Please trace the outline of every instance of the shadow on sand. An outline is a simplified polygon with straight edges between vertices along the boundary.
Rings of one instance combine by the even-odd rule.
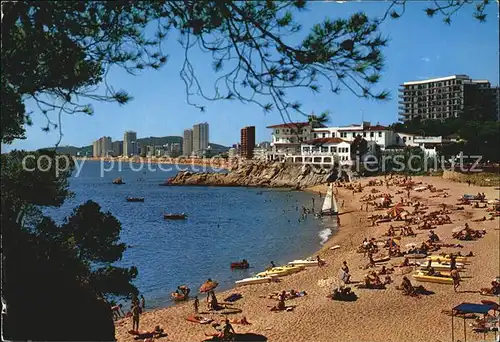
[[[237,334],[229,341],[236,341],[234,342],[240,341],[253,342],[268,341],[267,337],[263,335],[251,333],[245,333],[243,334]],[[210,338],[203,341],[222,341],[221,339],[215,338]]]

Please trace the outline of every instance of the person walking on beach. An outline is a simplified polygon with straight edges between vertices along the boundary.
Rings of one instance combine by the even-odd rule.
[[[138,331],[139,329],[139,324],[140,308],[138,304],[134,304],[134,305],[132,309],[132,314],[133,328],[132,330]]]
[[[460,277],[459,273],[457,269],[452,269],[450,273],[451,277],[453,280],[454,291],[457,292],[457,289],[460,285]]]
[[[195,314],[198,314],[199,312],[199,301],[198,296],[195,296],[194,305],[193,303],[194,309]]]

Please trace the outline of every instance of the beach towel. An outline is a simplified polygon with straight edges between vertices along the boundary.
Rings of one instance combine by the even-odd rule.
[[[224,301],[229,302],[234,302],[242,298],[242,295],[239,293],[234,293],[224,299]]]

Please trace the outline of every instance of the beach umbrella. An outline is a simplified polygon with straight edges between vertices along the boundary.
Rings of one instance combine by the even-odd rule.
[[[466,228],[464,227],[454,227],[456,228],[452,229],[452,233],[458,233],[464,230]]]
[[[404,210],[400,205],[399,202],[397,205],[390,209],[387,213],[388,214],[392,217],[396,217],[401,214]]]
[[[201,292],[207,292],[211,291],[217,287],[218,285],[218,283],[214,281],[210,280],[208,280],[203,284],[202,284],[199,290]]]

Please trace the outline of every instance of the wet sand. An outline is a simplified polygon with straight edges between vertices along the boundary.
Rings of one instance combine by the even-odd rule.
[[[466,205],[465,210],[453,212],[450,216],[454,223],[439,226],[434,230],[445,243],[460,243],[464,248],[443,248],[437,253],[461,250],[463,255],[471,251],[476,255],[462,276],[463,280],[458,293],[453,292],[453,286],[429,283],[419,283],[409,277],[414,285],[422,284],[436,294],[418,298],[404,296],[394,287],[401,283],[402,276],[390,275],[395,282],[383,290],[352,289],[359,296],[356,302],[333,301],[325,297],[331,292],[332,287],[319,287],[318,280],[328,278],[336,279],[343,260],[347,261],[354,282],[362,280],[367,271],[358,268],[367,263],[367,258],[355,251],[364,238],[381,238],[391,223],[382,223],[374,228],[367,218],[374,210],[360,211],[360,198],[374,187],[364,186],[364,191],[353,195],[352,190],[338,188],[337,199],[340,206],[343,200],[345,204],[341,211],[341,227],[329,240],[318,253],[328,264],[323,267],[311,267],[301,272],[281,278],[281,282],[246,286],[223,292],[216,292],[219,302],[231,293],[240,292],[244,297],[230,306],[242,309],[242,314],[227,316],[231,319],[246,316],[251,326],[233,325],[237,333],[253,333],[265,336],[270,341],[404,341],[449,341],[451,337],[451,317],[441,313],[463,302],[479,303],[483,299],[492,300],[496,298],[481,296],[477,291],[482,287],[488,287],[493,277],[500,275],[499,250],[499,219],[477,223],[470,220],[486,215],[485,209],[476,209]],[[170,307],[147,312],[141,315],[140,330],[149,330],[159,325],[169,334],[158,341],[201,341],[206,338],[204,334],[215,332],[211,326],[192,323],[184,319],[193,312],[192,301]],[[429,190],[422,192],[411,191],[412,200],[429,205],[429,211],[438,210],[443,202],[453,206],[464,193],[473,194],[484,192],[489,200],[500,197],[499,191],[492,187],[477,187],[453,182],[436,177],[413,177],[414,181],[433,185],[437,188],[445,188],[450,198],[432,198]],[[269,307],[277,304],[276,300],[260,297],[271,293],[290,289],[306,291],[308,295],[287,301],[286,305],[297,305],[292,312],[270,312]],[[484,229],[488,232],[484,237],[475,241],[459,241],[451,237],[451,229],[467,222],[474,229]],[[116,336],[119,341],[134,341],[134,337],[127,332],[133,324],[129,318],[116,322]],[[428,231],[414,229],[417,237],[402,237],[401,247],[411,242],[421,242],[426,240]],[[463,340],[463,321],[457,318],[455,326],[455,338]],[[471,328],[467,326],[467,340],[481,340],[483,335],[473,333]],[[392,186],[388,189],[384,186],[377,186],[378,190],[394,194],[400,187]],[[326,193],[326,185],[319,185],[308,190]],[[200,299],[200,312],[206,309],[205,294]],[[384,265],[399,264],[403,258],[393,258]],[[220,320],[225,317],[215,313],[202,316]],[[335,222],[327,216],[324,220],[326,226]],[[371,178],[363,178],[360,182],[365,186]],[[402,195],[406,197],[406,193],[393,198],[396,203]],[[330,250],[333,245],[340,245],[340,249]],[[494,340],[491,332],[487,338]]]

